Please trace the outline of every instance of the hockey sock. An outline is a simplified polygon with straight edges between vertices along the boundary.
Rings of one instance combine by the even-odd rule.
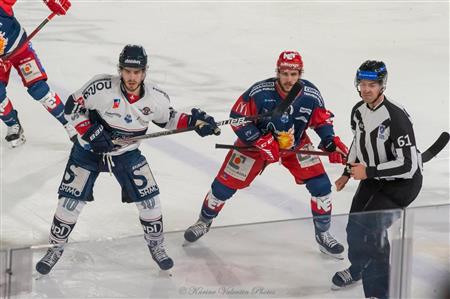
[[[47,110],[47,111],[63,125],[67,124],[68,121],[65,119],[64,112],[64,105],[61,100],[57,93],[48,92],[44,97],[39,100],[38,100]]]
[[[58,201],[57,209],[54,216],[49,238],[49,242],[52,244],[65,244],[67,240],[75,225],[79,215],[86,202],[78,200],[65,197],[61,197]]]
[[[211,220],[217,216],[223,207],[226,201],[218,198],[213,194],[212,190],[210,190],[207,194],[205,198],[202,206],[201,215],[205,220]]]
[[[147,199],[141,202],[136,203],[139,211],[139,216],[140,222],[144,231],[144,237],[149,247],[153,247],[163,242],[163,223],[161,210],[160,201],[158,196],[154,196],[153,198]]]
[[[331,217],[331,193],[324,196],[311,196],[311,207],[313,218],[314,225],[316,234],[327,231],[330,227]]]
[[[0,104],[0,119],[8,126],[12,126],[18,124],[18,119],[17,112],[13,107],[8,97],[6,97]]]

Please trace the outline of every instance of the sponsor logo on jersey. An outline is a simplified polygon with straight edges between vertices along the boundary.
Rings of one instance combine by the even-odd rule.
[[[113,108],[115,109],[119,108],[120,104],[120,98],[117,98],[113,100]]]
[[[304,107],[300,107],[299,111],[300,113],[304,113],[310,115],[311,115],[312,111],[313,110]]]
[[[132,116],[129,114],[127,114],[124,119],[126,123],[131,123],[132,121]]]
[[[111,89],[112,87],[112,83],[110,79],[101,79],[93,82],[84,89],[82,93],[85,100],[86,99],[90,96],[93,95],[94,95],[99,91],[103,90],[104,89]]]
[[[8,38],[5,37],[5,32],[1,32],[0,30],[0,55],[4,55],[5,54],[4,52],[8,43]]]
[[[247,108],[247,103],[245,102],[240,102],[236,108],[235,112],[242,114],[242,115],[246,115],[248,113]]]
[[[148,115],[154,112],[148,107],[143,107],[145,108],[140,109],[141,113],[145,115]],[[174,110],[171,110],[171,114],[173,111]]]
[[[386,130],[386,126],[384,125],[380,125],[378,128],[378,139],[385,140],[386,138],[385,132]]]
[[[254,86],[253,86],[249,94],[250,97],[252,97],[256,94],[262,91],[271,91],[275,90],[275,82],[262,82],[258,84]]]

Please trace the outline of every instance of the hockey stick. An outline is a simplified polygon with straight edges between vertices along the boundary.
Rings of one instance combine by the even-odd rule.
[[[22,44],[23,45],[24,45],[28,44],[33,37],[57,14],[53,12],[36,27],[32,32],[26,39]],[[17,51],[23,47],[21,46],[22,47],[18,47],[11,52],[1,57],[1,60],[6,60],[10,57]]]
[[[438,138],[426,151],[422,153],[422,162],[425,163],[429,161],[439,153],[447,144],[449,142],[450,136],[448,132],[442,132],[440,136]]]
[[[274,116],[278,116],[288,109],[288,108],[293,102],[297,97],[297,96],[303,89],[303,84],[300,82],[296,82],[291,89],[285,99],[278,104],[273,111],[266,113],[258,115],[252,116],[246,116],[238,118],[233,118],[217,122],[216,123],[217,126],[230,125],[238,126],[251,121],[262,119]],[[121,144],[128,143],[140,140],[153,138],[163,136],[171,135],[195,130],[197,126],[191,126],[193,127],[156,132],[134,137],[124,138],[119,138],[112,141],[116,144]],[[218,132],[216,135],[221,134],[219,129]]]
[[[301,154],[306,155],[328,156],[331,154],[329,152],[317,151],[304,150],[296,149],[280,149],[280,152],[292,152]],[[241,146],[222,144],[216,144],[215,147],[217,149],[233,149],[249,151],[259,151],[259,149],[253,146]]]

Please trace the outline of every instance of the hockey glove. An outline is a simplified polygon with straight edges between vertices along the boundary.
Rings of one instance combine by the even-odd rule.
[[[107,132],[101,124],[95,124],[90,127],[82,137],[82,140],[88,141],[94,153],[105,153],[110,152],[114,149],[114,145],[112,142],[110,134]]]
[[[346,158],[348,154],[348,149],[344,143],[342,142],[338,136],[334,136],[332,139],[328,140],[320,145],[319,148],[323,150],[323,151],[330,152],[329,156],[329,162],[332,163],[337,163],[345,165],[346,163]]]
[[[197,134],[203,137],[214,134],[215,135],[220,135],[221,132],[216,123],[213,117],[207,114],[203,111],[199,109],[195,108],[194,107],[191,111],[192,115],[190,117],[189,126],[195,126],[195,130]]]
[[[44,2],[52,12],[57,14],[58,15],[65,15],[68,9],[70,8],[71,4],[69,0],[43,0]]]
[[[276,141],[271,133],[262,136],[257,140],[255,141],[254,146],[255,146],[260,150],[260,154],[261,158],[269,163],[277,162],[279,160],[280,156],[279,146],[277,141]]]

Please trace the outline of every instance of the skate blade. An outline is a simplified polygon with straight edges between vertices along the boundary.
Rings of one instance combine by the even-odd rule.
[[[22,135],[21,137],[15,140],[11,141],[8,142],[9,147],[12,148],[16,148],[24,144],[26,141],[25,137]]]
[[[160,269],[158,275],[159,278],[172,278],[172,273],[171,269],[165,270]]]
[[[349,289],[354,287],[359,284],[357,283],[360,281],[357,281],[353,283],[345,286],[343,286],[342,287],[335,285],[333,282],[330,289],[333,291],[337,291],[345,289]]]
[[[189,242],[191,241],[184,240],[182,244],[182,247],[187,247],[195,243],[193,242]]]
[[[325,249],[325,248],[320,245],[319,246],[319,250],[323,253],[328,256],[330,256],[334,258],[339,260],[343,260],[344,258],[343,253],[341,253],[335,254],[331,253]]]

